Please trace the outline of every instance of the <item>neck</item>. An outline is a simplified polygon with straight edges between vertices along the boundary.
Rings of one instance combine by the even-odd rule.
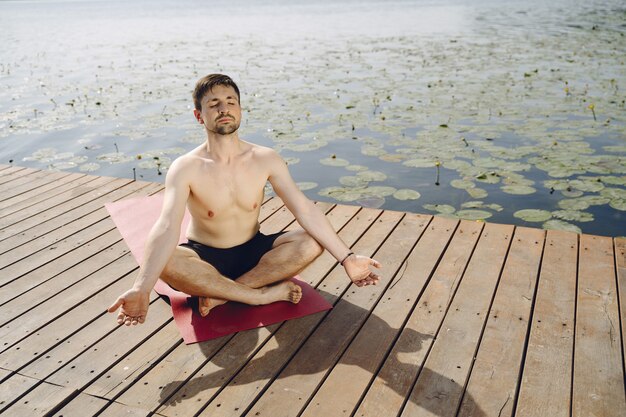
[[[221,135],[214,132],[207,132],[206,150],[212,160],[227,162],[241,153],[241,142],[238,136],[238,132],[236,131],[231,134],[225,135]]]

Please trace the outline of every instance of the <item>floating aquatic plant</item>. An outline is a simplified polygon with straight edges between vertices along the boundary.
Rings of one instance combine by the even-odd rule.
[[[537,209],[522,209],[524,210],[519,210],[514,213],[513,216],[528,222],[544,222],[552,218],[553,214],[549,211]]]

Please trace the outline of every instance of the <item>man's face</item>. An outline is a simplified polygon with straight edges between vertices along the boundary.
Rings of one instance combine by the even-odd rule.
[[[227,135],[233,133],[238,130],[241,120],[241,110],[237,94],[233,88],[228,86],[217,85],[207,92],[201,101],[202,107],[200,111],[194,109],[194,114],[197,120],[204,125],[210,131],[222,135]]]

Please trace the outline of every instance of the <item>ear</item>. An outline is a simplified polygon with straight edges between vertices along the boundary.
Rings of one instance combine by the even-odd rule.
[[[194,115],[196,119],[200,124],[204,124],[203,121],[200,110],[194,109]]]

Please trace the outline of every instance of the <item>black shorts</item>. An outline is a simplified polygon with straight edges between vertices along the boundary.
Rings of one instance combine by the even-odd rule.
[[[281,232],[268,235],[265,235],[259,231],[253,238],[243,244],[228,248],[215,248],[190,240],[186,243],[179,245],[192,249],[203,260],[215,267],[222,275],[231,279],[236,279],[256,266],[260,260],[262,256],[271,250],[274,242],[277,238],[287,232]]]

